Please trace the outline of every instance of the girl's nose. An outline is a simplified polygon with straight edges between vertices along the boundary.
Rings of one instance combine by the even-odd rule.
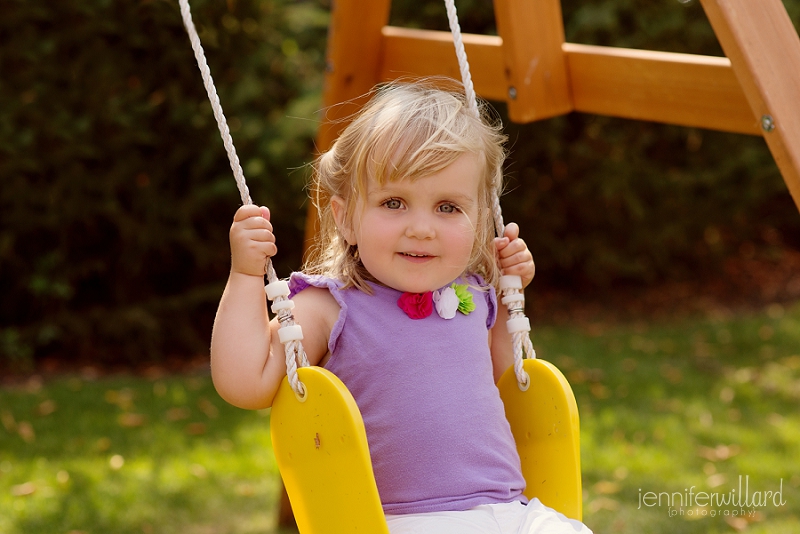
[[[410,238],[419,239],[431,239],[435,237],[435,228],[429,218],[423,215],[412,215],[409,219],[409,224],[407,225],[405,235]]]

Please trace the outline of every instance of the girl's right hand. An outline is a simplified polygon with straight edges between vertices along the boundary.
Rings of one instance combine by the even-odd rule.
[[[256,276],[261,276],[265,275],[268,259],[277,253],[275,238],[272,232],[273,228],[269,220],[270,213],[268,208],[251,205],[245,205],[237,210],[229,233],[232,259],[231,264],[231,271]]]

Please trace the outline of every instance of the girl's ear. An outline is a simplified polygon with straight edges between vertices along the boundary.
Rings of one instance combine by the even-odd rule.
[[[344,199],[339,196],[335,195],[331,197],[331,208],[337,228],[344,238],[347,243],[352,246],[357,245],[356,237],[351,226],[350,221],[346,221],[346,203]]]

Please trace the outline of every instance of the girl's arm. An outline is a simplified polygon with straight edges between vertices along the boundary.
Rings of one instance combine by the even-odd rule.
[[[230,275],[216,314],[211,344],[211,372],[215,387],[222,398],[236,406],[248,409],[257,409],[269,407],[286,372],[283,346],[279,343],[277,333],[277,320],[269,321],[265,296],[263,275],[267,260],[277,252],[268,209],[250,205],[238,209],[230,233],[232,258]],[[298,323],[304,326],[305,337],[303,344],[311,364],[317,364],[327,352],[331,305],[335,306],[334,319],[339,307],[327,291],[309,289],[294,297],[295,305],[294,315]]]
[[[514,223],[510,223],[505,227],[504,236],[494,240],[497,248],[500,266],[504,275],[519,275],[522,279],[523,289],[531,283],[535,273],[535,266],[532,255],[524,241],[519,238],[519,227]],[[490,332],[489,342],[492,356],[495,382],[499,379],[502,375],[514,362],[513,343],[512,336],[507,331],[506,322],[509,318],[507,307],[499,303],[496,323]]]

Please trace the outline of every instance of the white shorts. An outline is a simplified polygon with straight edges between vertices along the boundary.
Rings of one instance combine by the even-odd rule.
[[[593,534],[581,521],[570,519],[552,509],[545,506],[536,498],[527,505],[517,502],[497,504],[481,505],[466,511],[451,511],[396,515],[386,514],[390,534],[576,534]]]

